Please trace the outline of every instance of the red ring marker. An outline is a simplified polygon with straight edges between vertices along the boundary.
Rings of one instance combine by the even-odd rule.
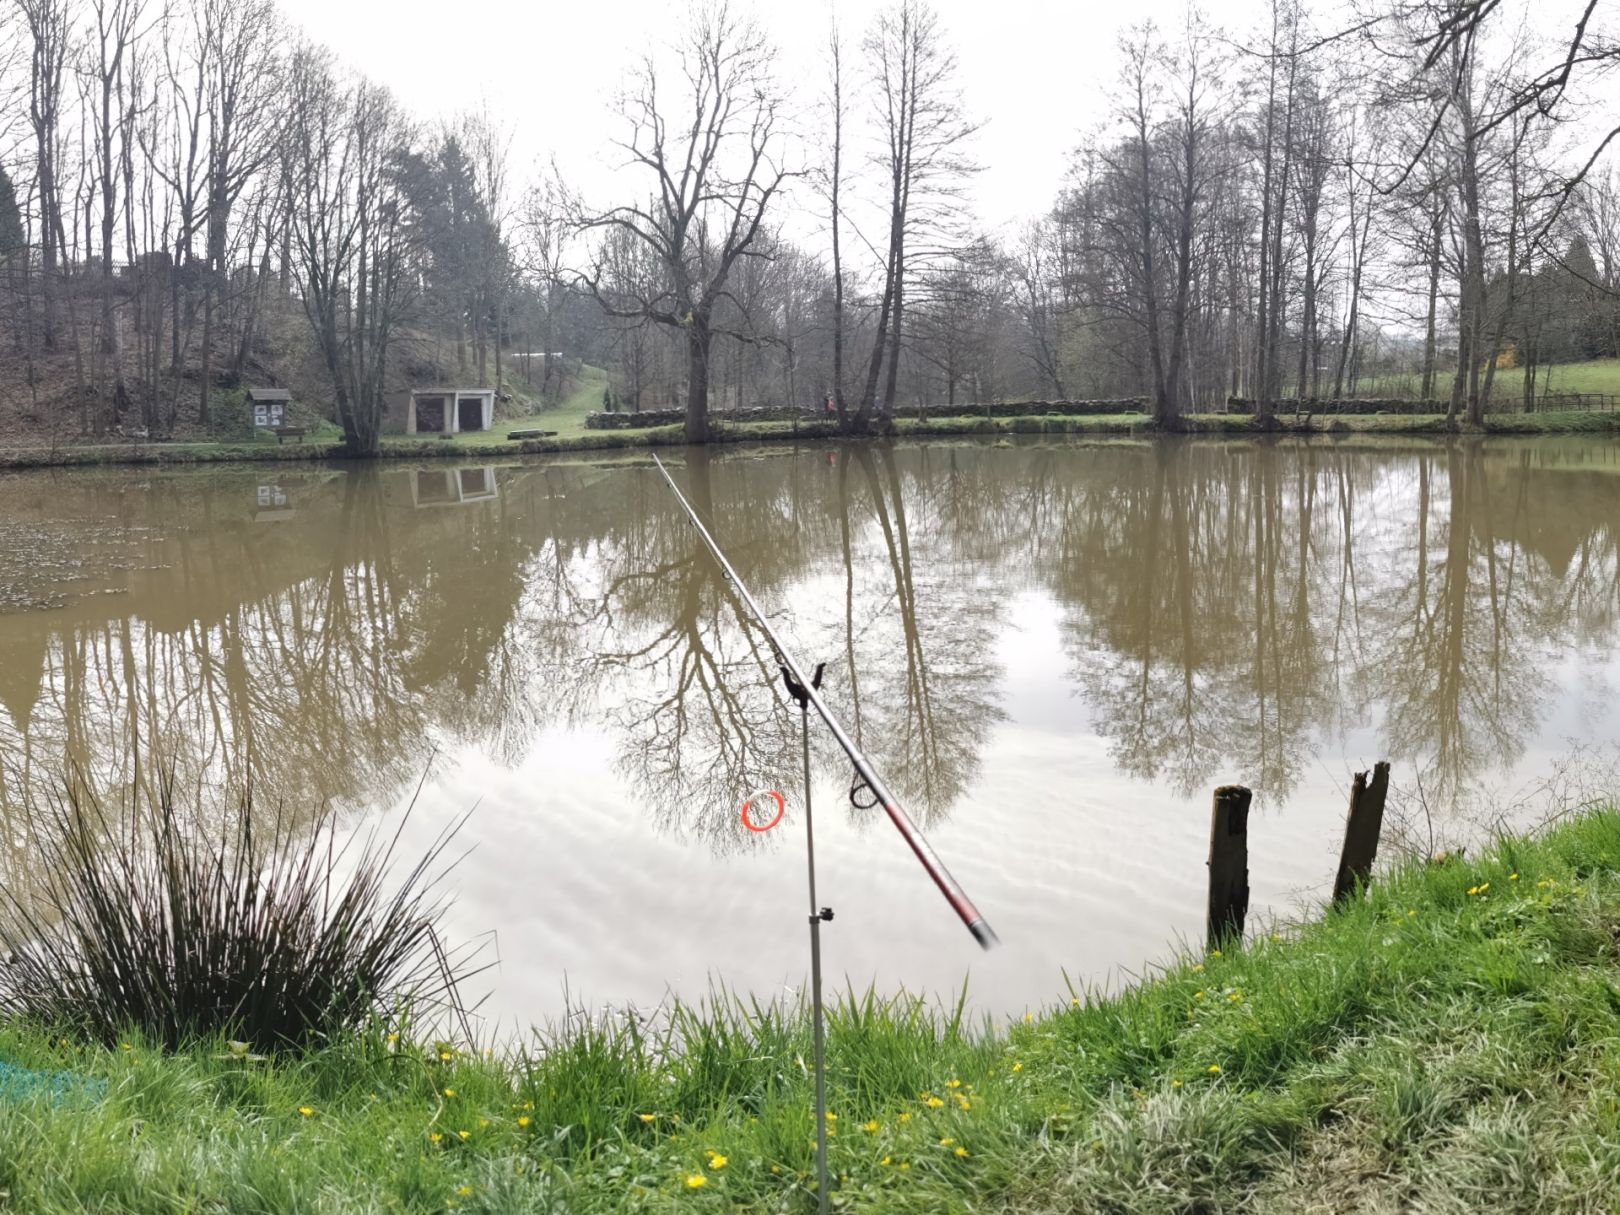
[[[775,799],[777,808],[775,816],[767,823],[763,825],[757,825],[750,819],[749,810],[754,800],[753,796],[743,803],[741,813],[742,824],[751,831],[758,833],[767,832],[779,824],[783,817],[785,810],[785,799],[781,793],[774,790],[769,790],[764,795]]]

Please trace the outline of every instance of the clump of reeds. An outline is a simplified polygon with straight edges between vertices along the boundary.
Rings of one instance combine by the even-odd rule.
[[[437,863],[455,830],[443,832],[423,857],[401,875],[392,864],[400,832],[380,840],[375,834],[340,844],[328,811],[299,826],[278,812],[266,832],[257,829],[251,792],[232,808],[231,826],[212,835],[177,813],[172,782],[164,782],[153,800],[112,821],[92,795],[72,786],[46,808],[34,887],[6,890],[1,903],[10,913],[0,931],[0,1014],[75,1029],[110,1045],[130,1030],[171,1049],[198,1037],[225,1035],[264,1050],[308,1046],[359,1026],[382,1006],[454,997],[456,979],[435,941]]]

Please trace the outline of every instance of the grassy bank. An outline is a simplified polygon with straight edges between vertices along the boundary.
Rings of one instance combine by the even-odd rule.
[[[684,442],[680,426],[608,431],[586,430],[580,416],[509,419],[484,435],[458,435],[451,441],[388,435],[377,458],[418,460],[431,458],[502,459],[518,455],[627,449],[679,445]],[[334,439],[318,436],[303,442],[133,444],[0,449],[0,469],[111,464],[135,465],[240,462],[319,461],[344,458],[343,446]],[[896,419],[893,433],[902,436],[1001,435],[1150,435],[1158,430],[1143,414],[1070,417],[1039,416],[990,419],[962,416]],[[1360,434],[1452,434],[1441,415],[1360,415],[1297,420],[1284,416],[1273,431],[1260,431],[1248,415],[1209,414],[1184,418],[1185,433],[1235,435],[1282,434],[1324,437]],[[1492,435],[1620,434],[1620,412],[1572,412],[1489,415],[1480,433]],[[729,424],[717,419],[711,436],[714,443],[743,443],[792,439],[832,439],[840,437],[835,427],[818,421]],[[558,430],[555,438],[515,441],[503,438],[508,431],[529,425]]]
[[[833,1017],[829,1052],[839,1208],[867,1211],[1610,1210],[1620,1201],[1620,813],[1588,815],[1533,841],[1507,841],[1480,858],[1401,869],[1349,912],[1218,955],[1184,959],[1114,999],[1065,998],[1000,1030],[964,1023],[953,1011],[849,999]],[[136,1040],[93,1050],[23,1027],[0,1028],[0,1060],[88,1077],[97,1087],[54,1097],[9,1093],[0,1069],[0,1208],[22,1211],[809,1211],[812,1164],[808,1032],[799,1015],[723,1002],[650,1026],[580,1031],[533,1058],[500,1058],[403,1044],[379,1028],[299,1059],[252,1062],[215,1043],[167,1058]]]

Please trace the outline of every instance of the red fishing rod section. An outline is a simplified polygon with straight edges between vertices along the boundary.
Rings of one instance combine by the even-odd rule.
[[[652,459],[727,578],[770,643],[779,663],[798,685],[852,763],[861,781],[868,787],[937,887],[978,943],[987,951],[1000,943],[991,926],[946,867],[863,752],[846,733],[814,686],[780,641],[758,605],[689,501],[682,493],[656,453]]]

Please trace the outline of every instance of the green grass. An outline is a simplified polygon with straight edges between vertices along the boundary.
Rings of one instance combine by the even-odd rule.
[[[1620,395],[1620,359],[1599,359],[1544,367],[1537,371],[1536,394],[1585,393]],[[1421,386],[1421,375],[1413,373],[1373,377],[1357,385],[1357,396],[1374,397],[1383,394],[1416,395]],[[1498,407],[1509,406],[1522,398],[1523,368],[1497,369],[1491,397]],[[1447,368],[1437,378],[1434,394],[1442,399],[1449,394],[1451,386],[1451,369]]]
[[[880,1212],[1152,1212],[1261,1210],[1598,1211],[1620,1204],[1620,813],[1573,819],[1539,840],[1504,840],[1480,858],[1406,867],[1374,885],[1366,901],[1296,930],[1262,934],[1245,949],[1180,960],[1112,999],[1074,995],[999,1030],[965,1021],[957,1009],[846,996],[832,1018],[829,1053],[838,1209]],[[799,1013],[720,998],[647,1027],[620,1018],[578,1030],[527,1056],[488,1057],[390,1042],[381,1026],[300,1058],[251,1063],[212,1043],[167,1058],[137,1040],[111,1050],[81,1047],[21,1026],[0,1028],[0,1058],[45,1071],[71,1070],[106,1082],[104,1097],[0,1099],[0,1207],[38,1213],[97,1211],[413,1212],[808,1211],[813,1208],[808,1030]]]

